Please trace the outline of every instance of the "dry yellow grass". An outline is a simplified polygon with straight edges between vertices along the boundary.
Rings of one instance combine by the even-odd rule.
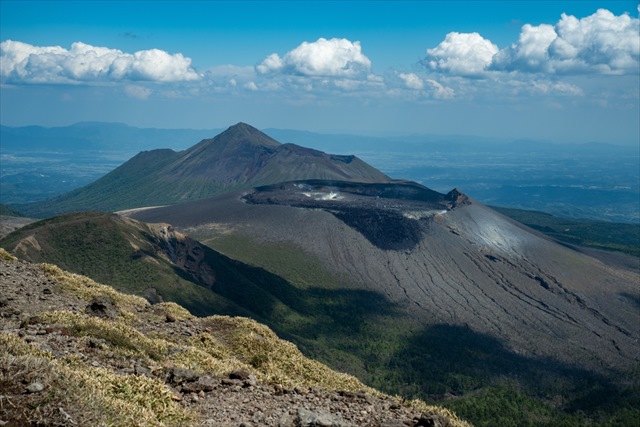
[[[164,383],[157,379],[130,375],[117,374],[111,370],[89,366],[77,359],[69,358],[61,360],[53,358],[51,354],[26,343],[14,335],[0,333],[0,346],[5,349],[0,356],[0,382],[3,388],[36,380],[44,385],[45,389],[29,400],[29,412],[25,406],[19,421],[27,424],[60,425],[149,426],[174,426],[187,425],[194,419],[194,415],[190,413],[173,401],[172,392]]]
[[[160,361],[171,346],[170,342],[157,338],[153,339],[140,332],[127,323],[125,318],[111,319],[103,319],[66,311],[54,311],[40,314],[34,321],[45,324],[54,324],[66,327],[72,335],[100,338],[104,340],[116,349],[128,355],[133,355],[145,357]]]
[[[17,259],[17,258],[7,252],[5,249],[1,248],[0,249],[0,258],[10,261],[16,261]]]
[[[141,297],[120,293],[111,287],[100,284],[87,277],[65,271],[54,265],[50,264],[40,264],[40,266],[47,276],[58,283],[61,289],[69,294],[83,299],[88,301],[98,296],[106,296],[110,298],[122,308],[128,309],[143,308],[149,305],[148,301]]]
[[[183,308],[173,303],[164,303],[152,306],[140,297],[123,294],[83,276],[66,272],[54,265],[42,264],[40,268],[57,283],[55,292],[88,301],[105,296],[114,302],[120,314],[114,318],[104,319],[90,316],[86,313],[63,310],[44,311],[30,318],[28,323],[62,328],[78,351],[55,357],[49,352],[27,343],[16,335],[0,333],[0,386],[23,384],[36,379],[47,385],[42,394],[24,395],[23,390],[14,390],[15,395],[30,402],[19,418],[26,423],[60,424],[126,426],[160,426],[193,425],[199,417],[173,401],[174,393],[161,377],[149,377],[118,373],[110,361],[117,358],[160,368],[173,366],[191,369],[201,374],[225,377],[231,371],[241,369],[254,373],[260,382],[290,388],[320,387],[329,390],[361,391],[382,397],[380,392],[366,386],[353,376],[333,371],[325,365],[305,357],[294,344],[280,339],[271,329],[253,320],[239,317],[219,316],[196,318]],[[418,410],[440,414],[449,419],[451,427],[470,427],[446,409],[427,405],[419,400],[410,403]],[[0,405],[10,405],[9,393],[0,397]],[[186,327],[199,332],[190,336],[180,333]],[[90,344],[94,347],[90,357],[81,354]],[[4,251],[0,250],[0,257],[9,259]]]
[[[170,315],[176,320],[192,319],[195,318],[190,312],[181,306],[172,302],[164,302],[159,304],[154,305],[154,309],[155,308],[162,311],[166,314]]]
[[[366,386],[353,376],[333,371],[325,365],[305,357],[294,344],[278,338],[276,334],[266,326],[247,318],[220,316],[207,317],[204,322],[223,332],[224,338],[229,348],[239,359],[253,367],[261,381],[280,385],[284,387],[320,387],[332,390],[363,391],[372,394],[381,394]]]

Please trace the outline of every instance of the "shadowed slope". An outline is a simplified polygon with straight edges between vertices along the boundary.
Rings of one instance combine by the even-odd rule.
[[[147,221],[165,221],[227,255],[276,274],[295,286],[308,289],[365,290],[384,297],[384,303],[394,310],[377,316],[365,313],[366,321],[354,322],[357,305],[344,306],[347,311],[333,313],[344,325],[328,330],[317,323],[293,325],[292,337],[304,350],[339,369],[354,373],[368,383],[391,392],[435,398],[456,397],[455,406],[474,422],[486,425],[606,425],[603,420],[636,420],[639,411],[632,409],[640,394],[633,381],[639,361],[640,277],[638,271],[603,262],[560,245],[470,199],[455,190],[444,196],[414,183],[362,184],[324,181],[301,181],[258,188],[251,192],[237,193],[181,205],[132,212],[133,217]],[[499,397],[506,404],[494,403],[488,412],[485,403]],[[588,411],[588,415],[574,414],[576,409]]]
[[[113,214],[94,212],[82,212],[46,219],[23,228],[0,240],[0,245],[26,261],[53,263],[69,270],[109,284],[119,290],[143,296],[152,302],[171,301],[179,303],[196,315],[204,316],[213,314],[248,315],[258,319],[267,319],[280,330],[290,333],[296,331],[289,326],[296,323],[312,324],[319,329],[337,332],[343,328],[344,320],[349,319],[349,328],[356,328],[374,315],[388,315],[395,309],[387,304],[383,296],[366,290],[346,289],[301,288],[268,271],[229,258],[176,231],[167,224],[148,224]]]

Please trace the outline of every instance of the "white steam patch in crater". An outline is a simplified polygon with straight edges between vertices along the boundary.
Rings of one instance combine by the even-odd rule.
[[[302,194],[317,201],[338,200],[343,200],[344,196],[337,192],[332,191],[327,193],[325,192],[303,192]]]

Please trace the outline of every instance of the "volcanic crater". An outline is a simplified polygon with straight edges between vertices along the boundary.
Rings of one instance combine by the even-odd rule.
[[[249,204],[282,205],[298,208],[323,210],[332,214],[350,227],[358,231],[373,245],[384,250],[410,250],[416,247],[422,239],[424,230],[436,215],[442,215],[454,207],[450,197],[433,191],[416,183],[406,182],[370,184],[337,181],[306,180],[259,187],[242,196],[242,200]]]

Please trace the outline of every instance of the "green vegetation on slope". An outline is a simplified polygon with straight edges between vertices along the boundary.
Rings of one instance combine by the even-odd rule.
[[[7,216],[22,217],[23,215],[17,211],[4,204],[0,204],[0,216]]]
[[[473,421],[476,427],[490,427],[498,425],[503,427],[574,427],[595,426],[602,427],[625,426],[636,426],[639,419],[640,394],[638,388],[622,393],[616,392],[612,395],[601,394],[597,397],[608,402],[597,401],[592,402],[593,406],[588,406],[585,401],[580,408],[568,407],[562,411],[564,404],[560,395],[546,399],[537,398],[521,388],[517,382],[511,379],[503,379],[465,398],[443,403],[443,406],[447,407]]]
[[[34,262],[47,262],[76,273],[86,275],[98,281],[109,284],[119,290],[144,296],[151,288],[168,301],[172,301],[190,308],[197,315],[213,314],[208,307],[215,307],[231,314],[248,314],[243,309],[221,296],[193,283],[190,278],[179,274],[169,261],[158,255],[156,249],[149,242],[150,231],[142,229],[132,223],[112,214],[96,212],[84,212],[46,219],[22,228],[0,240],[0,247],[13,251],[21,257]]]
[[[604,221],[588,220],[580,220],[557,217],[543,212],[497,207],[491,208],[517,221],[563,242],[600,249],[621,252],[640,257],[640,224],[613,223]]]

